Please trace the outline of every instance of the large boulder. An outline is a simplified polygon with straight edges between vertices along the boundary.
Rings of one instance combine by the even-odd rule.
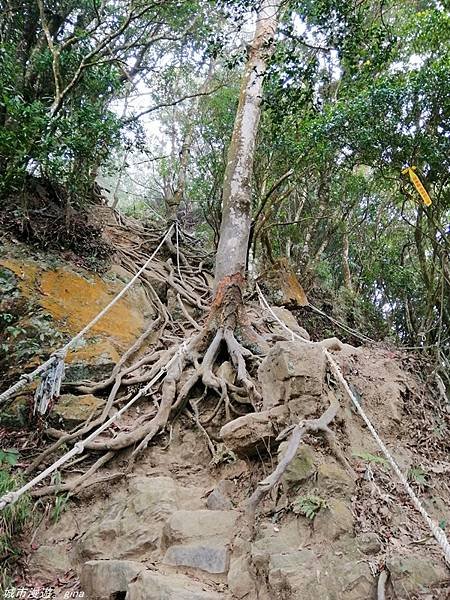
[[[141,571],[145,571],[146,567],[140,563],[126,560],[95,560],[87,561],[82,567],[80,577],[80,583],[82,590],[90,600],[109,600],[112,598],[119,597],[120,593],[125,594],[128,590],[128,585]]]
[[[258,378],[261,384],[263,400],[263,409],[267,410],[282,404],[288,404],[291,412],[296,416],[307,417],[313,412],[317,404],[317,399],[323,394],[326,368],[326,359],[320,347],[296,341],[289,342],[279,342],[275,344],[263,361],[258,370]]]
[[[282,258],[269,265],[269,267],[261,276],[260,280],[263,284],[264,291],[270,302],[276,305],[281,306],[287,305],[292,306],[304,306],[308,305],[308,300],[295,272],[286,258]]]
[[[33,554],[30,561],[30,574],[37,577],[40,581],[47,582],[53,581],[58,577],[63,577],[67,572],[71,570],[71,564],[68,552],[64,545],[53,546],[47,545],[42,545]]]
[[[272,306],[271,309],[272,313],[267,314],[266,320],[270,322],[270,328],[272,332],[285,338],[290,333],[285,329],[287,328],[307,340],[310,340],[310,335],[305,329],[298,324],[297,320],[291,311],[282,307]],[[282,324],[284,324],[284,328]]]
[[[317,454],[311,447],[306,444],[300,444],[300,445],[293,460],[288,465],[283,475],[283,483],[288,487],[296,487],[316,474],[318,458]],[[288,442],[286,441],[280,444],[278,451],[278,461],[281,461],[288,447]]]
[[[327,501],[327,508],[320,510],[314,520],[314,530],[316,535],[327,541],[333,541],[338,539],[345,535],[353,537],[354,519],[349,504],[339,499],[333,498]]]
[[[256,596],[256,589],[255,582],[250,572],[248,558],[245,556],[241,556],[233,560],[231,560],[227,580],[228,587],[234,598],[238,600],[251,600],[249,599]]]
[[[229,549],[233,536],[234,528],[239,514],[232,511],[210,510],[184,511],[186,510],[176,511],[168,520],[163,531],[162,545],[166,550],[164,558],[164,562],[171,565],[197,568],[210,573],[227,573],[229,564]]]
[[[78,395],[70,394],[63,394],[58,400],[51,413],[51,420],[66,429],[71,429],[82,424],[88,419],[93,416],[97,416],[105,404],[105,400],[97,397],[91,394]]]
[[[220,436],[228,448],[240,456],[248,457],[267,450],[280,432],[287,423],[287,410],[281,406],[277,406],[269,410],[248,414],[233,420],[222,427],[220,431]]]
[[[259,575],[259,581],[265,589],[258,597],[270,599],[274,598],[303,599],[316,598],[322,600],[366,600],[375,596],[376,582],[367,563],[361,560],[353,538],[349,536],[338,542],[320,546],[312,545],[305,528],[297,528],[293,521],[280,528],[267,527],[262,537],[252,544],[251,557],[254,567]],[[300,516],[299,523],[304,520]]]
[[[220,600],[224,598],[223,593],[218,593],[208,585],[200,583],[186,576],[179,574],[169,574],[165,575],[149,571],[146,571],[139,574],[136,579],[129,584],[128,589],[127,600]]]
[[[109,272],[101,276],[67,263],[53,256],[47,259],[41,254],[38,261],[25,246],[13,244],[7,247],[8,258],[0,256],[0,288],[5,291],[0,302],[0,311],[13,315],[15,325],[23,331],[19,339],[9,341],[9,374],[13,380],[15,372],[31,350],[35,355],[26,366],[28,370],[37,365],[39,352],[46,354],[62,346],[62,340],[74,336],[102,310],[124,288],[124,282],[132,278],[130,272],[119,281],[116,273]],[[109,375],[121,355],[141,334],[148,318],[154,314],[154,308],[147,297],[146,289],[137,281],[124,297],[120,298],[116,303],[69,352],[66,358],[66,382],[90,379],[100,380]]]
[[[341,466],[329,459],[326,461],[319,465],[317,471],[317,486],[319,490],[325,497],[329,497],[333,496],[345,499],[350,499],[355,489],[355,482],[348,472],[344,470]]]
[[[222,479],[216,486],[208,496],[206,504],[207,508],[211,510],[233,510],[233,504],[230,496],[233,490],[233,484],[230,480]]]
[[[208,587],[181,574],[162,574],[150,571],[142,564],[137,562],[120,560],[101,560],[86,562],[82,569],[80,579],[82,590],[90,600],[110,600],[114,598],[126,598],[132,600],[219,600],[219,595]]]
[[[386,565],[390,573],[391,583],[396,596],[399,600],[406,600],[417,594],[425,598],[427,597],[434,598],[433,589],[440,584],[448,583],[448,571],[442,561],[431,556],[415,555],[408,554],[404,556],[396,554],[386,559]]]

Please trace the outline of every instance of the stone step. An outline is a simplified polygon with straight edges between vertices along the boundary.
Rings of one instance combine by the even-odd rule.
[[[111,598],[122,598],[129,600],[218,600],[224,597],[209,586],[201,583],[181,574],[162,574],[158,572],[149,570],[141,563],[132,561],[120,560],[96,560],[86,562],[82,568],[80,580],[82,589],[89,600],[111,600]]]
[[[219,574],[228,572],[230,553],[229,549],[233,538],[235,527],[239,514],[230,510],[201,510],[193,511],[181,510],[173,513],[165,524],[162,537],[162,548],[165,552],[163,562],[170,565],[197,568],[212,574]]]

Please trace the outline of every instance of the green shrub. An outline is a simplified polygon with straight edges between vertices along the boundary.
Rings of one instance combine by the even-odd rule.
[[[5,580],[9,564],[9,560],[17,556],[18,551],[14,543],[15,536],[27,525],[31,524],[33,520],[33,505],[29,495],[23,494],[17,502],[4,508],[0,513],[0,563],[3,565],[0,568],[0,582]],[[13,473],[14,466],[16,465],[18,458],[18,452],[13,449],[9,450],[0,450],[0,497],[9,492],[18,489],[22,484],[22,477]]]
[[[328,508],[328,503],[322,498],[318,496],[311,494],[298,497],[294,502],[293,509],[294,513],[303,515],[307,518],[312,521],[322,509]]]

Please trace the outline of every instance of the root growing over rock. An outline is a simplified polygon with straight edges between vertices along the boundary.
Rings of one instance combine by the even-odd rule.
[[[258,483],[247,504],[246,513],[249,524],[252,528],[254,527],[256,509],[265,496],[280,482],[283,475],[290,464],[295,457],[299,446],[306,433],[313,432],[322,432],[328,435],[332,433],[328,426],[336,416],[339,409],[339,405],[337,401],[333,401],[328,408],[319,418],[311,420],[306,420],[288,428],[278,436],[277,441],[281,441],[287,438],[289,439],[287,448],[281,460],[274,471],[267,477]]]
[[[108,378],[99,382],[82,381],[70,384],[70,388],[80,393],[108,392],[104,409],[98,417],[91,417],[79,428],[69,433],[51,428],[47,429],[46,434],[57,441],[35,458],[27,470],[28,474],[35,470],[65,444],[71,444],[83,438],[105,423],[116,405],[128,400],[140,386],[154,380],[160,374],[164,374],[148,394],[153,401],[131,425],[118,431],[108,430],[85,444],[84,448],[97,457],[84,474],[56,486],[52,485],[37,489],[34,496],[46,496],[62,490],[71,494],[102,481],[119,478],[131,469],[137,456],[184,411],[205,437],[213,459],[216,451],[214,441],[219,438],[208,427],[222,425],[236,417],[261,410],[262,398],[254,375],[257,367],[268,351],[273,337],[267,329],[264,319],[249,319],[243,298],[245,283],[240,273],[225,277],[218,285],[207,316],[202,323],[193,317],[192,308],[204,315],[210,291],[203,269],[203,257],[181,254],[180,248],[168,245],[169,256],[165,261],[156,259],[151,272],[143,276],[142,282],[158,315],[134,344],[123,354]],[[304,421],[288,428],[276,440],[289,438],[287,452],[273,473],[258,484],[246,507],[248,522],[254,523],[256,509],[263,498],[279,481],[296,452],[304,434],[311,432],[323,432],[332,451],[340,460],[342,456],[329,425],[338,411],[338,402],[333,402],[320,418]],[[133,274],[146,258],[140,247],[119,248],[123,263]],[[121,451],[129,448],[127,468],[105,476],[96,476],[97,471]],[[155,280],[163,283],[174,292],[180,311],[178,320],[174,319],[168,307],[155,290]],[[225,373],[219,366],[227,361],[232,372]],[[178,340],[185,339],[181,349]],[[65,468],[69,473],[73,463]],[[174,259],[178,268],[173,268]]]

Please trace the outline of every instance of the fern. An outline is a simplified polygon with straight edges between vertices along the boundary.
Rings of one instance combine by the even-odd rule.
[[[408,479],[422,486],[428,486],[427,479],[426,481],[427,474],[420,466],[418,467],[411,467],[408,472]]]
[[[312,521],[322,509],[328,508],[328,503],[322,498],[312,494],[308,494],[310,495],[301,496],[294,502],[293,509],[294,513],[303,515],[307,518]]]
[[[368,452],[363,451],[361,452],[356,452],[352,455],[363,460],[370,463],[378,464],[384,468],[389,468],[390,466],[389,462],[384,458],[380,456],[372,454]]]

